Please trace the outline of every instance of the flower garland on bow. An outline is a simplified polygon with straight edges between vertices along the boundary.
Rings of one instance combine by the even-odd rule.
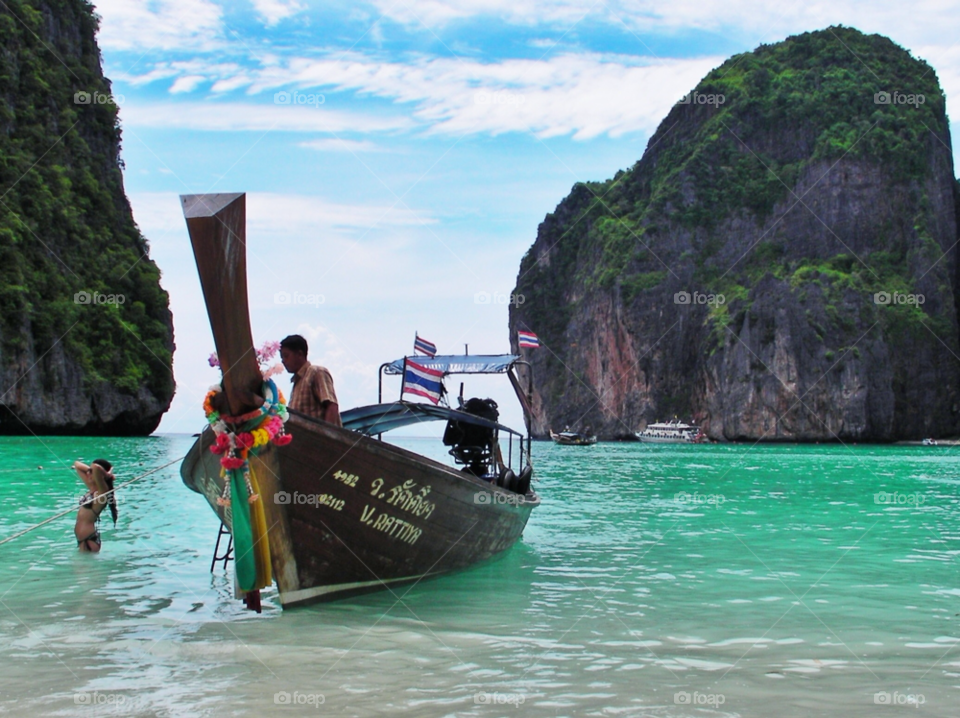
[[[290,443],[293,437],[285,433],[283,424],[288,420],[286,401],[272,379],[265,377],[263,388],[264,402],[261,407],[241,416],[223,416],[213,408],[213,398],[223,389],[218,385],[211,387],[204,400],[203,405],[207,420],[216,435],[216,440],[210,447],[210,451],[221,456],[220,463],[222,467],[221,475],[225,476],[228,471],[241,471],[246,484],[249,504],[260,499],[254,491],[250,479],[249,456],[258,454],[260,448],[272,442],[280,447]],[[230,482],[226,480],[223,495],[216,500],[220,506],[230,506]]]

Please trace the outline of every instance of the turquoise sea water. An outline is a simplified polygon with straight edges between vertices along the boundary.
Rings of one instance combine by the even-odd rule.
[[[538,443],[533,446],[542,505],[532,516],[522,542],[501,558],[458,574],[355,599],[283,612],[268,592],[262,616],[243,611],[223,570],[208,572],[218,522],[200,497],[183,487],[175,465],[121,492],[117,529],[103,522],[104,550],[97,556],[76,554],[72,514],[0,547],[0,714],[31,716],[241,716],[286,715],[551,716],[844,716],[910,715],[957,716],[960,693],[960,449],[892,447],[602,444],[585,448]],[[0,438],[0,540],[72,504],[84,489],[66,466],[76,458],[110,457],[122,481],[183,454],[192,440],[182,435],[144,439]],[[416,451],[440,453],[429,440],[398,440]]]

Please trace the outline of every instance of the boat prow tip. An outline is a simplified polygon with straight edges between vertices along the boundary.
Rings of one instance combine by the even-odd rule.
[[[218,213],[238,199],[245,196],[245,192],[235,192],[233,193],[214,193],[187,195],[179,195],[185,219],[212,217]]]

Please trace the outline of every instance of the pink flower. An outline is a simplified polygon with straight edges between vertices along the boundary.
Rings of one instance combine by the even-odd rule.
[[[273,443],[279,446],[284,446],[288,444],[292,441],[292,435],[288,434],[277,434],[273,439]]]
[[[265,422],[264,427],[269,433],[275,434],[280,431],[283,423],[281,419],[277,416],[272,416]]]
[[[239,469],[242,467],[245,462],[244,459],[239,458],[235,457],[223,457],[220,461],[221,465],[226,469],[230,470]]]
[[[281,364],[276,364],[269,368],[262,371],[263,378],[267,379],[282,372],[283,368]]]
[[[273,341],[274,342],[267,341],[260,348],[256,350],[256,356],[259,364],[264,365],[270,361],[276,354],[279,349],[279,342]]]
[[[209,356],[208,360],[210,367],[219,367],[220,363],[217,354],[214,352]]]
[[[237,435],[236,439],[236,443],[239,448],[251,448],[254,444],[254,438],[252,434],[248,432],[244,432]]]

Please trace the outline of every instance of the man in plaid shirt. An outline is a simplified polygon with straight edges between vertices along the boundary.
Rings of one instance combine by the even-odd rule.
[[[307,359],[308,346],[306,340],[301,335],[291,335],[283,339],[280,344],[280,356],[284,368],[292,374],[293,388],[288,408],[338,426],[342,426],[337,399],[331,374],[325,367],[311,364]]]

